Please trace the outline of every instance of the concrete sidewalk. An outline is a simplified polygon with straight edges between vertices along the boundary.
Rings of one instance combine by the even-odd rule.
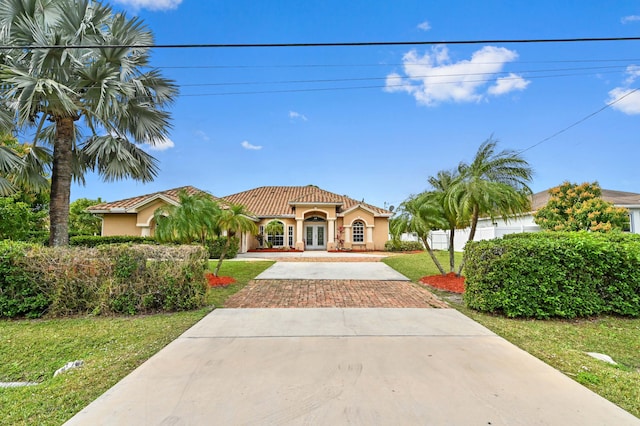
[[[71,419],[67,425],[236,425],[296,424],[339,425],[345,424],[368,425],[404,424],[463,425],[639,425],[640,420],[582,386],[454,310],[448,309],[223,309],[214,311]]]

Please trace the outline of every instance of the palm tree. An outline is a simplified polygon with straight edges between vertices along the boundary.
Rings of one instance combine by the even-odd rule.
[[[449,201],[449,194],[453,185],[457,182],[460,177],[457,171],[442,170],[438,172],[436,176],[429,176],[428,181],[433,190],[423,193],[423,202],[428,202],[440,206],[440,211],[441,219],[446,223],[446,227],[449,233],[449,240],[448,244],[450,272],[455,272],[455,230],[468,226],[468,214]]]
[[[529,211],[531,190],[528,185],[532,178],[533,171],[527,162],[514,150],[504,150],[496,153],[497,140],[490,138],[481,144],[472,162],[468,164],[462,162],[458,167],[459,176],[451,184],[447,194],[447,202],[451,209],[456,209],[461,216],[469,215],[470,221],[470,227],[469,241],[474,239],[480,215],[488,215],[492,220],[497,216],[505,220],[519,213]],[[461,274],[464,265],[462,263],[457,274]]]
[[[149,49],[141,46],[153,45],[152,33],[137,18],[129,19],[122,13],[114,13],[110,7],[92,0],[3,0],[0,4],[0,45],[16,47],[0,53],[0,126],[11,125],[11,130],[32,131],[34,147],[42,143],[52,148],[50,221],[50,246],[68,245],[68,219],[72,178],[82,183],[85,171],[97,171],[107,182],[130,177],[143,182],[151,181],[158,172],[157,160],[140,148],[137,143],[157,144],[165,139],[170,128],[169,114],[165,109],[177,95],[177,87],[155,70],[149,68]]]
[[[429,235],[432,229],[440,229],[447,226],[442,213],[442,207],[438,204],[433,202],[433,199],[420,194],[409,198],[400,205],[398,211],[399,215],[393,218],[390,226],[392,234],[395,238],[399,238],[402,233],[409,232],[414,232],[422,242],[432,260],[442,275],[445,275],[445,271],[441,264],[435,255],[429,243]]]
[[[231,244],[232,239],[237,233],[248,232],[252,234],[256,234],[258,230],[256,223],[249,217],[249,213],[243,205],[231,204],[220,212],[217,219],[217,224],[220,229],[226,232],[226,242],[221,253],[216,267],[214,272],[214,276],[218,276],[220,268]]]
[[[220,234],[220,229],[216,223],[221,211],[219,204],[210,196],[204,193],[191,195],[182,189],[178,194],[178,205],[167,205],[157,209],[154,213],[154,219],[156,223],[155,236],[159,242],[174,242],[188,244],[196,241],[203,245]]]

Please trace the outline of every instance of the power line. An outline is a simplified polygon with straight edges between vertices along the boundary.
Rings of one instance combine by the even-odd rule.
[[[635,88],[623,95],[608,103],[604,106],[596,111],[586,116],[570,125],[555,133],[547,137],[532,145],[525,149],[518,151],[519,154],[523,153],[534,148],[547,141],[559,135],[584,122],[626,98],[634,93],[638,92],[640,88]]]
[[[252,48],[312,47],[354,47],[377,46],[402,46],[425,45],[438,45],[442,44],[457,45],[492,44],[571,43],[622,41],[640,41],[640,37],[580,37],[576,38],[523,39],[495,39],[473,40],[451,40],[429,41],[384,41],[362,42],[334,42],[312,43],[244,43],[230,44],[224,43],[214,44],[97,44],[75,45],[26,45],[20,46],[0,45],[0,50],[25,49],[29,50],[38,49],[81,49],[104,48],[138,48],[161,49],[192,49],[211,48],[215,49]]]

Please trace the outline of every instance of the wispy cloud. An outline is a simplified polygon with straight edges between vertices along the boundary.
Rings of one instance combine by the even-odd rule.
[[[606,103],[616,102],[610,107],[612,108],[629,115],[633,115],[640,114],[640,91],[633,91],[636,89],[631,87],[640,77],[640,66],[636,65],[629,65],[626,70],[627,77],[624,81],[624,85],[613,89],[608,92],[609,97],[606,101]]]
[[[623,24],[627,24],[633,22],[640,21],[640,15],[631,15],[621,18],[621,23]]]
[[[300,113],[293,111],[289,111],[289,115],[290,119],[295,120],[308,121],[308,118],[304,115]]]
[[[429,22],[427,21],[425,21],[417,25],[417,29],[418,29],[422,31],[428,31],[432,28]]]
[[[524,90],[530,82],[519,75],[512,73],[505,77],[498,78],[493,86],[487,87],[497,74],[502,72],[505,64],[516,60],[518,56],[517,52],[504,48],[492,46],[486,46],[472,54],[471,59],[455,62],[450,59],[448,47],[441,45],[433,47],[421,57],[416,50],[411,50],[403,56],[403,75],[394,72],[387,76],[385,91],[390,92],[405,92],[413,96],[419,104],[434,106],[444,102],[478,102],[485,98],[487,94],[496,96],[506,94],[516,90]]]
[[[251,144],[247,141],[243,141],[241,144],[241,145],[244,149],[251,150],[261,150],[262,148],[262,146],[253,145]]]
[[[149,144],[149,149],[153,151],[164,151],[168,149],[172,148],[176,145],[174,143],[171,139],[167,138],[164,138],[164,139],[157,141],[153,144]]]
[[[526,80],[522,77],[511,72],[508,76],[498,78],[493,86],[489,87],[487,93],[491,95],[497,96],[505,94],[513,91],[520,90],[524,90],[530,83],[530,81]]]
[[[198,137],[198,138],[206,142],[210,141],[210,137],[203,131],[202,130],[198,130],[193,133]]]
[[[182,0],[115,0],[117,3],[137,9],[160,10],[170,10],[175,9],[181,4]]]

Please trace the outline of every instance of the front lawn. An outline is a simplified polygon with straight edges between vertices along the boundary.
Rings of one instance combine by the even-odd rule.
[[[0,424],[23,425],[59,425],[63,423],[210,312],[209,308],[189,312],[127,317],[88,317],[67,319],[0,321],[0,382],[32,381],[41,383],[36,386],[16,388],[0,388]],[[207,303],[220,307],[229,296],[239,290],[258,274],[275,262],[270,261],[260,262],[225,261],[221,269],[221,275],[233,276],[237,282],[226,288],[211,288],[207,294]],[[53,373],[69,361],[84,360],[84,366],[53,378]]]
[[[496,315],[482,313],[469,309],[445,292],[434,291],[458,310],[506,339],[636,416],[640,417],[640,319],[604,316],[596,318],[573,320],[534,320],[512,319]],[[396,256],[387,258],[383,261],[417,283],[422,276],[437,274],[437,269],[427,253]],[[590,357],[584,352],[597,352],[609,355],[621,365],[614,366]],[[448,265],[447,253],[437,252],[438,258]]]

